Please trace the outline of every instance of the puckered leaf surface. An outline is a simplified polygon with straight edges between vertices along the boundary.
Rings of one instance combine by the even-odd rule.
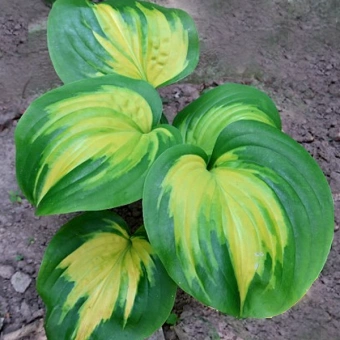
[[[19,184],[27,198],[37,207],[37,214],[51,214],[85,210],[101,210],[130,203],[141,198],[145,175],[151,164],[164,150],[182,140],[176,128],[166,125],[158,125],[162,111],[161,101],[157,92],[147,82],[112,75],[93,79],[88,79],[63,86],[44,95],[32,103],[18,124],[15,135],[17,153],[16,158],[17,176]]]
[[[199,50],[198,35],[193,21],[188,14],[180,10],[166,8],[147,2],[128,0],[110,0],[97,4],[84,0],[58,0],[54,5],[50,14],[48,24],[48,43],[50,55],[56,71],[62,80],[66,83],[88,77],[94,77],[109,74],[118,74],[137,79],[144,79],[156,87],[172,83],[190,74],[198,63]]]
[[[296,303],[306,292],[320,273],[329,252],[333,234],[334,220],[332,196],[325,178],[315,161],[301,146],[277,129],[265,123],[247,120],[235,122],[224,129],[218,138],[210,159],[201,148],[191,145],[181,145],[173,147],[161,155],[153,165],[146,179],[144,193],[144,208],[145,224],[151,243],[171,276],[180,287],[200,301],[221,311],[239,317],[270,317],[284,312]]]
[[[228,83],[217,87],[207,92],[183,109],[175,118],[173,125],[179,129],[185,142],[191,144],[199,146],[209,155],[211,155],[213,148],[218,137],[222,130],[230,124],[240,120],[253,120],[262,122],[281,129],[281,120],[277,108],[271,99],[264,93],[252,87],[244,85],[231,83]]]
[[[128,227],[120,217],[111,212],[92,212],[78,216],[62,227],[60,231],[56,234],[47,248],[39,274],[37,286],[39,293],[47,307],[46,323],[45,327],[49,339],[85,340],[90,339],[143,339],[153,333],[165,322],[173,306],[176,290],[176,286],[167,274],[147,239],[144,229],[140,229],[131,237]]]

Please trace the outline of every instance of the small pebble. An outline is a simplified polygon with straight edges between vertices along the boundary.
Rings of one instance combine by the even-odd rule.
[[[16,292],[23,293],[26,291],[30,284],[32,280],[31,277],[24,273],[20,271],[18,271],[12,276],[11,281],[12,285]]]
[[[164,334],[162,328],[160,328],[160,329],[153,334],[153,335],[146,339],[147,340],[165,340]]]
[[[0,277],[4,278],[5,279],[10,279],[14,273],[14,268],[8,265],[0,265]]]
[[[23,301],[21,304],[20,308],[20,312],[23,317],[27,319],[29,319],[31,315],[31,311],[29,305],[25,302],[27,301]]]
[[[30,265],[27,265],[23,268],[26,273],[31,275],[35,273],[35,269],[34,266]]]
[[[339,128],[334,127],[329,130],[329,134],[328,134],[331,139],[335,141],[340,141],[340,128],[338,127]]]

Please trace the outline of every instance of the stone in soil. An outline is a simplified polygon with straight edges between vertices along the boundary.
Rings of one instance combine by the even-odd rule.
[[[9,265],[0,265],[0,277],[1,277],[5,279],[10,279],[14,273],[14,268]]]
[[[159,329],[159,330],[155,332],[152,336],[146,339],[147,340],[165,340],[164,335],[162,328]]]
[[[18,271],[12,276],[11,281],[12,285],[16,292],[23,293],[26,291],[30,284],[32,280],[28,275],[22,272]]]
[[[31,316],[31,311],[29,305],[25,302],[27,301],[23,301],[21,304],[20,308],[20,312],[21,314],[26,320],[30,318]]]

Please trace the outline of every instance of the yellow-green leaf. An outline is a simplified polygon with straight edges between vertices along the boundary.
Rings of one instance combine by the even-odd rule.
[[[327,258],[333,236],[334,216],[332,197],[327,181],[316,163],[302,147],[276,128],[261,122],[247,120],[233,123],[223,130],[217,140],[210,159],[202,149],[191,145],[174,146],[162,154],[153,165],[146,179],[143,200],[145,225],[153,247],[166,267],[169,274],[181,288],[202,302],[223,312],[239,317],[270,317],[284,312],[300,300],[318,276]]]
[[[179,129],[182,135],[184,142],[198,146],[204,150],[209,155],[211,154],[217,139],[222,130],[232,123],[241,120],[248,120],[259,121],[274,127],[281,129],[281,120],[278,111],[273,102],[266,94],[253,87],[239,84],[229,83],[217,87],[209,91],[183,109],[175,118],[173,125]]]
[[[53,7],[49,17],[48,30],[48,42],[51,58],[58,74],[65,83],[88,77],[94,77],[109,74],[119,74],[135,79],[143,79],[156,87],[175,82],[191,73],[197,64],[199,52],[197,31],[191,17],[181,10],[165,8],[148,2],[129,0],[110,0],[96,4],[85,0],[59,0]]]
[[[107,76],[94,79],[87,79],[61,87],[46,94],[31,104],[18,124],[16,131],[17,163],[17,175],[20,186],[28,199],[36,206],[39,214],[63,213],[82,210],[100,210],[130,203],[141,198],[145,175],[150,166],[162,151],[180,141],[179,133],[175,128],[165,125],[157,125],[161,116],[161,101],[157,92],[148,83],[118,76]]]
[[[87,213],[72,220],[68,223],[54,236],[45,253],[38,279],[38,290],[47,307],[46,330],[49,339],[67,339],[71,340],[104,339],[144,339],[160,327],[165,321],[169,315],[174,302],[176,287],[167,274],[147,239],[144,229],[139,229],[132,237],[125,222],[115,214],[110,212],[99,212],[95,213]]]

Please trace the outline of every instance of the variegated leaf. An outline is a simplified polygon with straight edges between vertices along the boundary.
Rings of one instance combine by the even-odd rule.
[[[126,223],[117,215],[111,212],[96,212],[84,214],[75,218],[61,228],[59,232],[53,238],[46,251],[39,274],[37,286],[38,291],[47,307],[47,313],[45,326],[47,335],[50,340],[66,339],[71,340],[104,339],[143,339],[151,334],[163,324],[169,315],[173,305],[176,291],[176,286],[167,274],[147,239],[144,229],[140,229],[131,237]]]
[[[137,79],[145,80],[157,87],[175,82],[191,73],[197,65],[199,53],[198,35],[194,24],[190,16],[181,10],[169,9],[147,2],[128,0],[110,0],[96,4],[86,0],[58,0],[54,5],[49,17],[48,26],[48,43],[50,55],[57,73],[65,83],[88,77],[94,77],[109,74],[118,74]]]
[[[130,203],[141,198],[145,175],[153,161],[166,149],[182,140],[176,129],[168,125],[157,125],[161,117],[162,110],[161,101],[157,92],[146,82],[113,75],[92,79],[87,79],[61,87],[46,94],[32,103],[19,122],[15,133],[17,156],[16,162],[18,182],[25,195],[37,208],[37,213],[42,215],[85,210],[101,210]]]
[[[326,179],[312,157],[298,144],[289,137],[270,125],[254,121],[238,121],[225,128],[218,138],[210,160],[202,149],[191,145],[176,146],[162,154],[152,167],[146,179],[144,193],[144,210],[145,224],[151,243],[173,279],[184,290],[202,302],[223,312],[239,317],[270,317],[284,312],[296,303],[306,292],[320,273],[329,252],[333,234],[334,218],[332,197]]]
[[[239,120],[253,120],[262,122],[281,129],[281,119],[273,101],[264,93],[250,86],[228,83],[217,87],[209,91],[183,109],[176,117],[173,124],[179,129],[186,143],[196,145],[200,147],[210,156],[217,139],[222,130],[230,124]]]

